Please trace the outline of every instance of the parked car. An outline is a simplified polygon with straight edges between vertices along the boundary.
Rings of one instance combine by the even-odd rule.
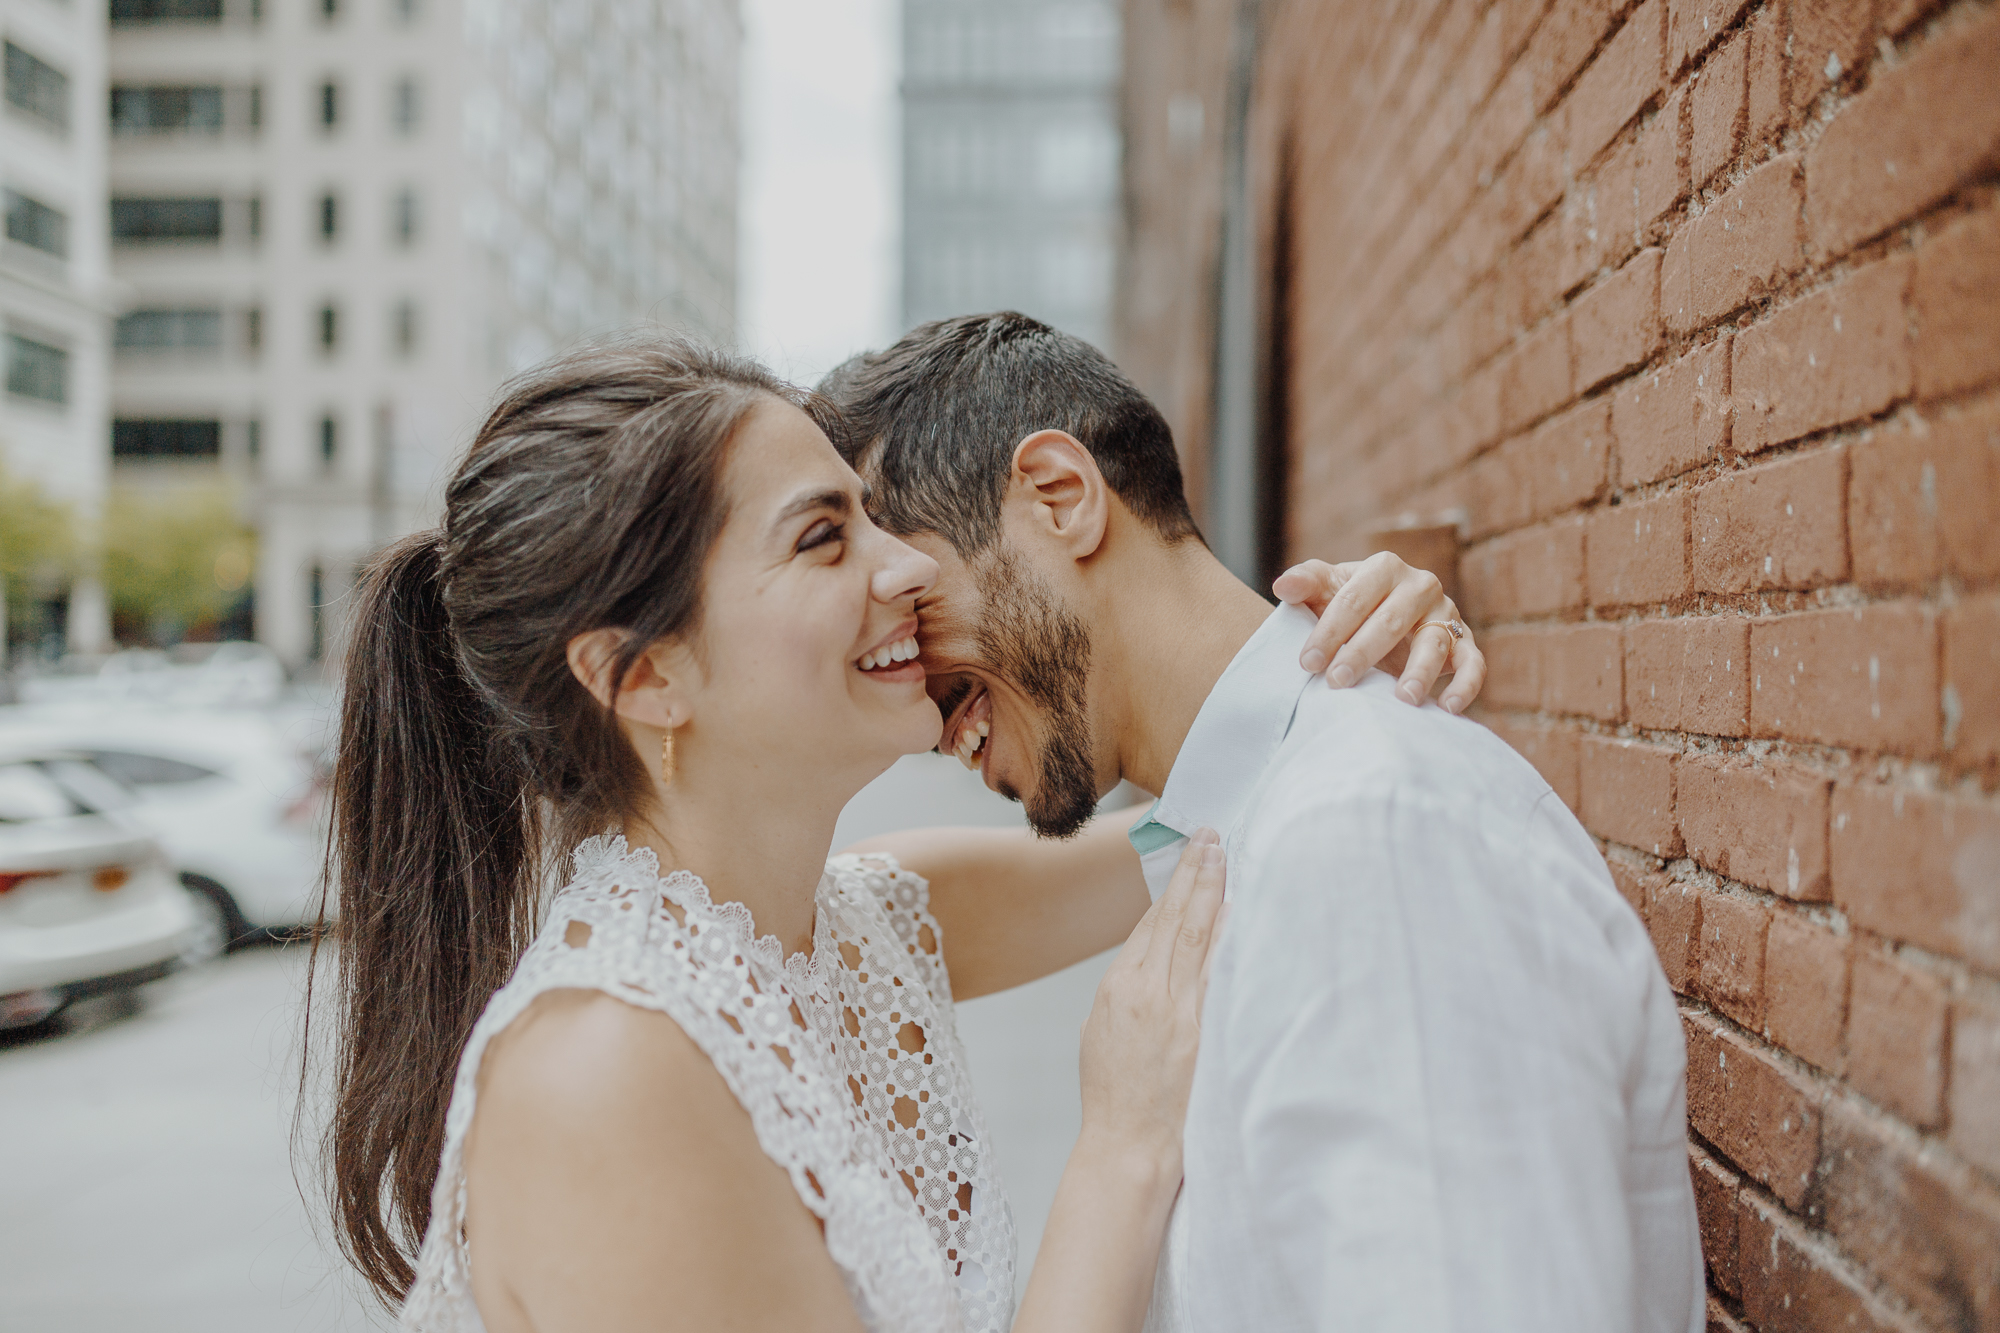
[[[97,771],[134,794],[127,816],[158,840],[183,883],[205,899],[232,946],[288,932],[317,918],[317,892],[324,836],[324,786],[312,749],[296,744],[276,718],[262,711],[117,708],[0,709],[0,740],[56,747],[78,754]]]
[[[83,996],[133,987],[219,952],[224,942],[211,919],[177,880],[157,840],[122,816],[117,807],[130,799],[79,754],[0,747],[0,1029],[39,1023]]]

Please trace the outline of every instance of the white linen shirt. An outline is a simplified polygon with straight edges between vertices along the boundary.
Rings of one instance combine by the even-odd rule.
[[[1242,649],[1204,703],[1153,811],[1132,832],[1152,894],[1162,893],[1189,833],[1208,825],[1225,838],[1230,916],[1217,944],[1185,1132],[1185,1184],[1170,1225],[1147,1322],[1148,1333],[1321,1330],[1699,1333],[1705,1323],[1702,1263],[1686,1150],[1684,1041],[1674,1002],[1642,922],[1617,893],[1595,845],[1533,768],[1484,727],[1434,706],[1409,707],[1382,672],[1337,692],[1297,666],[1313,617],[1281,606]]]

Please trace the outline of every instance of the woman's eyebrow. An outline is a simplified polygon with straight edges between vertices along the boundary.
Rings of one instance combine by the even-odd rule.
[[[776,517],[773,526],[780,525],[798,516],[817,510],[827,510],[843,515],[851,513],[853,506],[852,496],[847,490],[839,488],[829,488],[824,490],[807,494],[794,499]]]

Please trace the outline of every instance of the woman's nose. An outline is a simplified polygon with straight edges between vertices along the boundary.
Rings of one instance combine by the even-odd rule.
[[[931,590],[937,580],[939,569],[936,560],[912,547],[885,534],[888,547],[884,554],[884,560],[871,579],[871,593],[876,600],[887,603],[907,598],[920,597]]]

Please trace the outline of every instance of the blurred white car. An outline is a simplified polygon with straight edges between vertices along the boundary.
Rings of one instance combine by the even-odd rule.
[[[157,838],[185,885],[205,897],[231,944],[283,933],[317,918],[317,891],[324,841],[324,786],[311,751],[294,743],[276,718],[261,711],[73,708],[0,709],[0,744],[36,744],[75,753],[133,794],[126,817]]]
[[[193,896],[180,885],[155,840],[114,811],[125,796],[79,756],[0,747],[0,1029],[36,1024],[82,996],[135,986],[219,952],[223,942]]]

